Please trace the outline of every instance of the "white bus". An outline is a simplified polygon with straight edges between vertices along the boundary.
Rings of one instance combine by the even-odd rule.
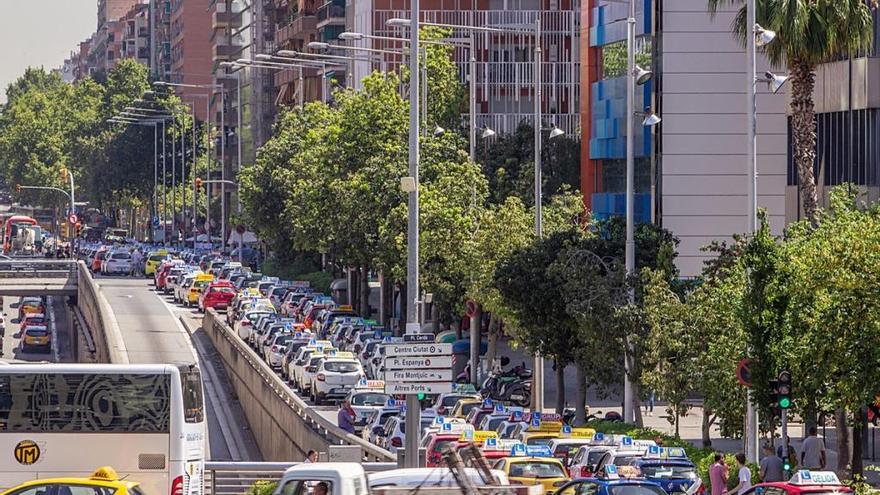
[[[206,450],[206,428],[201,377],[197,366],[168,365],[12,364],[0,367],[0,492],[28,480],[52,477],[89,476],[98,466],[110,466],[129,480],[139,482],[147,495],[204,495],[203,475]]]

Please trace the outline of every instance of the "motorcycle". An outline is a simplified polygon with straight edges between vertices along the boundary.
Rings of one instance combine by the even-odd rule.
[[[508,371],[501,371],[495,370],[482,382],[480,393],[483,398],[488,398],[505,402],[510,402],[519,407],[529,407],[531,398],[532,376],[532,371],[527,369],[524,363]]]

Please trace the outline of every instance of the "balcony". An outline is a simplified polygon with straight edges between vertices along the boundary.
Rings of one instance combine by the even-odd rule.
[[[226,12],[214,11],[212,17],[212,29],[227,28],[238,28],[242,26],[242,14],[239,12]]]
[[[323,4],[317,11],[317,29],[328,25],[345,25],[345,14],[346,12],[344,0],[330,0]]]
[[[304,42],[308,40],[311,34],[315,33],[317,26],[317,18],[313,15],[299,15],[286,24],[280,25],[275,34],[275,41],[276,45],[281,46],[293,40]]]
[[[213,62],[228,61],[238,58],[242,47],[234,45],[214,45],[212,52]]]

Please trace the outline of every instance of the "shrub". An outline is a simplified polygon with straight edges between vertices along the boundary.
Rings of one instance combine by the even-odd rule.
[[[277,486],[277,482],[273,481],[263,480],[258,480],[248,488],[244,495],[271,495],[274,491]]]

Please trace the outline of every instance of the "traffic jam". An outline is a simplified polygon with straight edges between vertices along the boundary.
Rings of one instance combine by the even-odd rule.
[[[394,454],[404,448],[406,438],[406,393],[425,390],[417,395],[421,406],[419,440],[426,453],[425,468],[447,468],[449,454],[455,452],[471,472],[488,465],[498,485],[527,485],[547,494],[666,495],[707,493],[707,488],[684,448],[660,446],[655,441],[572,426],[573,410],[561,414],[532,412],[527,407],[532,373],[523,366],[489,374],[479,392],[473,385],[453,382],[450,369],[434,370],[431,361],[445,367],[450,357],[443,355],[421,356],[419,349],[441,349],[432,336],[419,335],[417,343],[393,335],[373,320],[360,318],[350,306],[338,304],[332,297],[315,291],[306,282],[288,281],[252,272],[240,263],[218,255],[145,249],[142,266],[137,268],[153,280],[154,289],[184,307],[218,311],[235,334],[289,385],[290,389],[316,406],[339,405],[338,426]],[[745,493],[759,495],[770,486],[790,494],[851,491],[834,477],[833,473],[800,471],[787,483],[757,484]],[[385,379],[390,375],[403,377],[419,375],[445,379],[447,383],[436,383],[433,394],[429,386],[409,389],[406,383],[395,384],[404,393],[393,393]],[[126,250],[96,249],[84,256],[105,264],[96,265],[98,273],[115,271],[105,263]],[[397,486],[404,482],[387,472],[368,476],[371,487],[375,478]],[[385,369],[395,362],[401,363],[398,369]],[[479,450],[479,456],[471,455],[474,447]]]

